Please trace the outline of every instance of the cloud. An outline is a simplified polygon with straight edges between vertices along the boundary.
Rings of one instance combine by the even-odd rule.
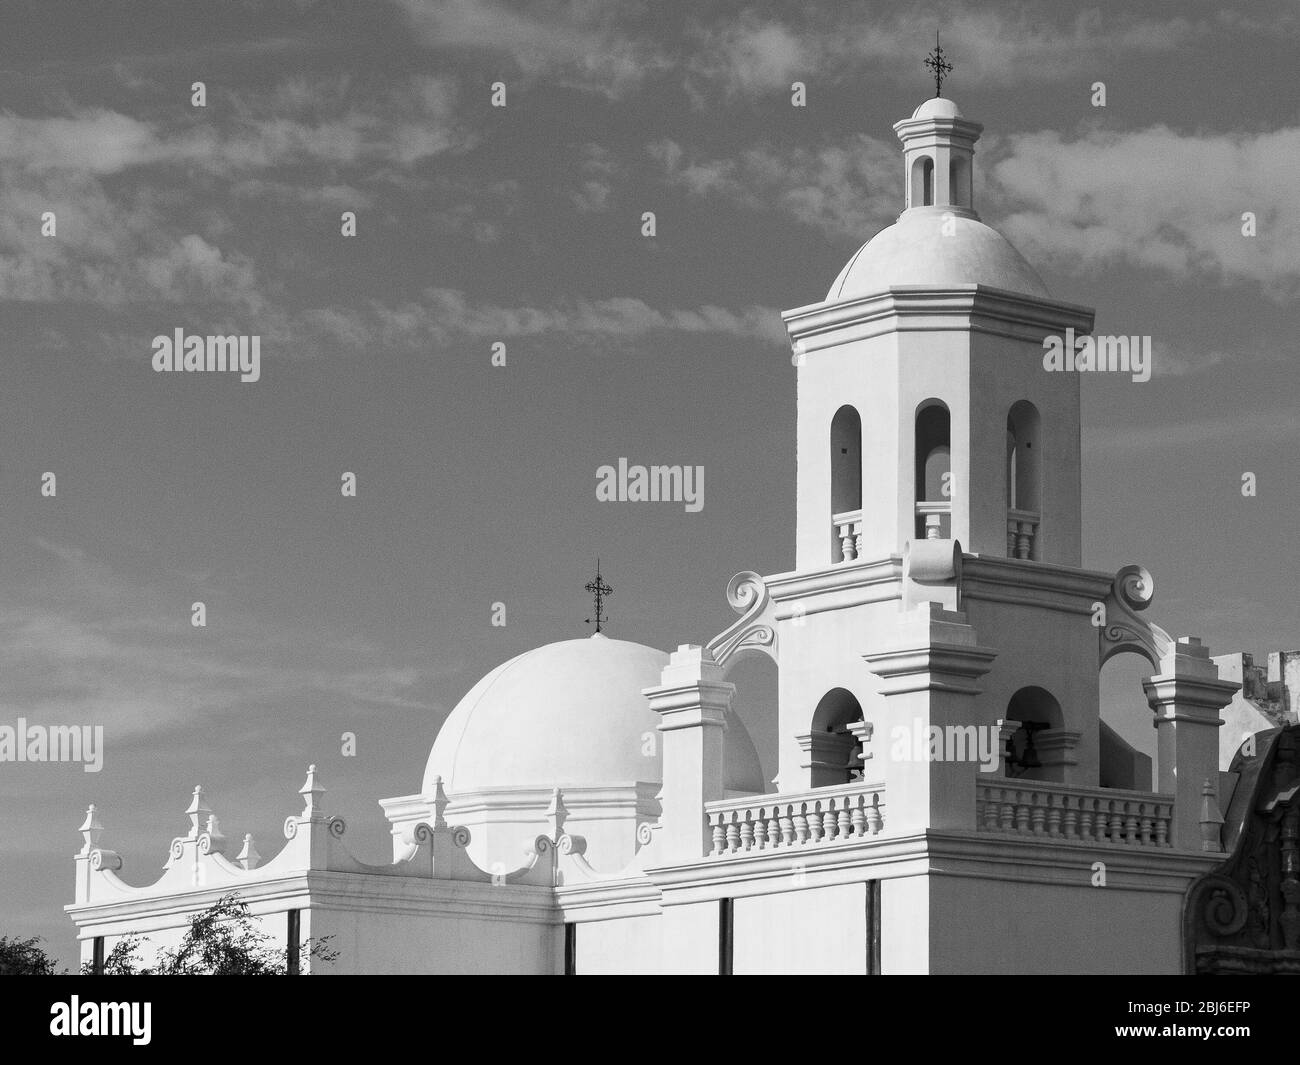
[[[391,308],[371,306],[385,335],[410,338],[424,334],[443,340],[458,335],[496,338],[558,334],[571,338],[637,338],[658,331],[736,336],[785,343],[785,335],[778,310],[753,305],[734,312],[711,304],[691,309],[657,310],[638,298],[622,297],[599,300],[580,300],[558,308],[510,307],[469,301],[461,290],[440,288],[427,290],[425,304]]]
[[[34,722],[103,725],[109,746],[162,731],[208,722],[212,715],[262,714],[268,708],[310,702],[312,709],[443,711],[426,696],[437,673],[426,665],[386,660],[386,649],[350,637],[334,638],[317,623],[301,628],[240,615],[229,597],[210,587],[204,596],[223,601],[223,624],[209,629],[192,629],[189,610],[193,589],[131,578],[80,549],[36,538],[33,542],[50,560],[30,589],[12,589],[0,618],[0,666],[7,680],[0,702],[0,722],[23,716]]]
[[[623,175],[623,169],[615,160],[610,150],[598,144],[590,143],[583,146],[580,152],[579,172],[581,184],[578,190],[571,195],[571,200],[580,211],[586,213],[602,212],[608,209],[612,190],[612,182]]]
[[[799,15],[772,17],[750,11],[712,23],[697,17],[688,33],[692,47],[685,61],[686,87],[698,104],[713,98],[717,89],[730,96],[789,90],[792,80],[841,82],[884,77],[910,84],[916,83],[918,56],[932,44],[914,7],[886,9],[881,5],[823,8],[808,4]],[[956,57],[955,82],[962,87],[1023,85],[1027,82],[1058,81],[1088,76],[1113,66],[1115,55],[1173,52],[1213,27],[1178,17],[1163,20],[1106,15],[1092,8],[1061,20],[1048,20],[1026,7],[1009,10],[963,11],[944,18],[944,45]]]
[[[668,182],[699,198],[716,197],[756,211],[778,210],[833,237],[865,239],[897,216],[901,206],[902,164],[897,146],[867,135],[857,134],[814,149],[758,145],[729,158],[690,157],[679,144],[667,139],[652,143],[646,148]]]
[[[617,99],[648,77],[672,69],[672,61],[647,34],[625,28],[637,6],[613,2],[594,3],[589,0],[536,0],[525,5],[514,5],[496,0],[396,0],[397,6],[420,41],[436,50],[463,49],[483,51],[505,56],[520,75],[529,80],[544,79]]]
[[[1300,171],[1300,127],[1260,133],[1181,133],[1161,126],[1124,133],[1090,131],[1070,141],[1054,130],[1007,137],[989,174],[989,190],[1003,215],[998,227],[1027,255],[1075,272],[1128,263],[1177,275],[1258,282],[1276,298],[1291,298],[1300,288],[1300,219],[1291,208],[1292,190],[1276,175]],[[1243,215],[1248,210],[1256,215],[1258,236],[1243,236]]]
[[[0,114],[0,299],[85,302],[115,309],[131,303],[209,302],[256,314],[277,297],[281,286],[244,251],[218,245],[235,230],[225,211],[262,200],[298,201],[356,210],[373,201],[375,183],[403,178],[435,155],[466,150],[475,140],[455,122],[455,87],[447,78],[419,75],[378,91],[361,91],[346,77],[287,79],[264,93],[231,94],[208,115],[186,113],[182,119],[148,121],[102,109],[73,109],[68,114],[33,117]],[[180,176],[189,186],[222,190],[226,208],[199,211],[183,209],[168,191]],[[45,211],[57,215],[57,234],[51,237],[40,232]]]

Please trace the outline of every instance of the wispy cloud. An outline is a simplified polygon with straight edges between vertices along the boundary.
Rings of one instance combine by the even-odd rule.
[[[393,349],[426,350],[432,344],[444,344],[466,337],[493,339],[553,335],[578,344],[605,340],[636,339],[659,332],[742,337],[774,343],[786,342],[778,310],[754,305],[736,309],[707,305],[682,309],[656,309],[637,297],[574,301],[550,307],[508,306],[471,299],[461,290],[433,287],[422,294],[422,299],[392,306],[375,301],[356,309],[320,308],[305,312],[285,328],[285,341],[305,353],[354,349],[364,343]]]
[[[430,48],[479,50],[507,58],[511,71],[530,81],[541,78],[616,98],[653,76],[672,69],[674,63],[649,33],[627,28],[629,19],[639,11],[639,5],[617,2],[594,3],[589,0],[540,0],[523,5],[489,0],[395,0],[415,34]]]
[[[776,210],[834,237],[865,238],[895,218],[901,208],[901,164],[897,147],[875,137],[858,134],[812,149],[758,145],[724,159],[689,153],[673,140],[663,139],[646,147],[666,181],[695,197],[713,197],[756,211]]]
[[[990,189],[1004,214],[999,226],[1029,257],[1045,259],[1065,270],[1087,270],[1125,262],[1178,275],[1257,282],[1275,297],[1288,298],[1300,287],[1300,220],[1291,208],[1292,190],[1276,176],[1300,169],[1300,127],[1260,133],[1181,134],[1163,126],[1124,133],[1092,131],[1071,140],[1051,131],[1010,136],[990,172]],[[1255,214],[1257,236],[1243,235],[1243,213]]]
[[[190,598],[194,589],[134,579],[77,548],[36,538],[32,540],[51,560],[41,571],[39,589],[10,591],[10,605],[0,611],[0,668],[6,676],[0,720],[24,716],[36,721],[103,725],[110,743],[123,743],[150,734],[209,721],[213,715],[256,717],[268,708],[306,702],[316,709],[443,711],[427,694],[437,672],[424,662],[385,661],[385,649],[351,637],[331,637],[317,621],[301,630],[243,616],[228,594],[209,594],[210,627],[190,626]]]

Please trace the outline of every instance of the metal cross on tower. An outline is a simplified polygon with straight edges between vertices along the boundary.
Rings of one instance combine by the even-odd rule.
[[[939,34],[936,30],[936,47],[925,60],[925,66],[933,72],[936,80],[936,97],[941,96],[943,78],[953,70],[953,66],[947,60],[939,43]]]
[[[602,578],[600,572],[600,563],[598,558],[596,578],[585,585],[585,590],[594,596],[595,614],[594,621],[597,633],[601,633],[603,623],[609,620],[604,613],[604,601],[612,595],[613,589]],[[584,623],[591,624],[594,619],[588,618]]]

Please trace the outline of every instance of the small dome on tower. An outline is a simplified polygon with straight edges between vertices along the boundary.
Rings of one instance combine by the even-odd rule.
[[[951,212],[941,206],[907,211],[897,223],[883,230],[860,248],[844,267],[827,294],[828,302],[855,298],[897,286],[921,285],[936,286],[977,284],[1049,299],[1051,295],[1032,267],[1003,235],[978,220]]]
[[[964,118],[954,101],[937,95],[920,103],[911,116],[893,126],[903,146],[903,211],[896,223],[884,229],[859,249],[839,274],[826,297],[828,301],[852,299],[899,286],[953,286],[977,284],[1041,298],[1051,297],[1037,273],[1002,234],[980,221],[973,204],[974,147],[983,126]]]
[[[943,97],[933,97],[925,101],[914,110],[912,119],[929,118],[963,118],[962,114],[954,101]]]

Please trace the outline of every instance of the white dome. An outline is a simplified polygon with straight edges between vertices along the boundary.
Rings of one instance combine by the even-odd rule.
[[[522,654],[497,667],[475,685],[448,716],[432,747],[424,775],[423,792],[429,794],[433,776],[440,775],[448,795],[516,787],[572,788],[614,786],[662,782],[658,715],[651,710],[642,689],[658,685],[669,655],[651,647],[599,635],[549,644]],[[728,790],[762,792],[765,788],[757,754],[740,718],[729,711],[724,744]],[[653,734],[653,754],[645,755],[647,733]]]
[[[981,222],[942,205],[907,210],[895,224],[879,232],[850,259],[827,294],[828,302],[859,297],[897,286],[922,285],[937,286],[979,284],[1044,298],[1050,295],[1036,272],[1004,236]]]
[[[915,109],[911,118],[959,118],[963,117],[958,107],[952,100],[941,97],[933,97],[925,101]]]

